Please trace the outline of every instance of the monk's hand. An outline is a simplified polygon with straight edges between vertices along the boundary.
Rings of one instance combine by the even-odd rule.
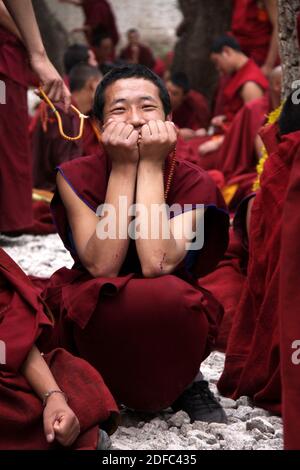
[[[206,142],[200,145],[198,149],[199,154],[202,155],[207,155],[218,150],[221,146],[224,140],[224,136],[215,136]]]
[[[219,116],[215,116],[211,121],[211,125],[215,126],[216,127],[222,127],[222,126],[224,123],[226,119],[226,116],[224,115],[217,115]]]
[[[109,119],[103,129],[102,138],[102,143],[112,162],[113,167],[120,166],[125,166],[129,164],[137,165],[139,158],[138,143],[139,133],[131,124],[127,124],[124,122],[117,122]]]
[[[43,90],[54,103],[61,102],[63,103],[64,109],[67,112],[71,104],[71,94],[69,90],[65,84],[62,78],[57,71],[53,65],[50,61],[46,53],[42,54],[35,54],[30,57],[30,63],[33,70],[36,73],[40,80],[41,86]]]
[[[44,430],[47,442],[50,443],[56,439],[62,446],[71,446],[77,438],[80,432],[80,427],[78,419],[72,410],[67,404],[63,395],[55,393],[49,397],[43,414]]]
[[[167,157],[175,148],[177,140],[177,130],[173,122],[160,120],[154,121],[153,120],[142,126],[140,134],[139,144],[140,156],[140,161],[147,161],[161,165],[162,165]]]

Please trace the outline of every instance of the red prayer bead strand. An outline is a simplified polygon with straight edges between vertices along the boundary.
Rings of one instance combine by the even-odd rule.
[[[165,199],[166,201],[167,199],[171,185],[173,178],[175,170],[176,162],[176,148],[175,148],[172,155],[169,172],[167,179],[165,191],[164,195]]]

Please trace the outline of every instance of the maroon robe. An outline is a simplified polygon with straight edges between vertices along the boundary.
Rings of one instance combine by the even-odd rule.
[[[188,128],[194,130],[201,128],[207,128],[209,124],[210,120],[210,113],[207,100],[202,94],[195,91],[191,90],[185,97],[183,102],[180,107],[172,112],[172,118],[175,124],[180,128]]]
[[[231,122],[237,113],[243,106],[244,102],[240,94],[242,87],[248,82],[254,82],[261,88],[264,93],[269,87],[268,81],[259,68],[252,59],[249,59],[244,66],[234,73],[226,83],[222,91],[222,96],[218,103],[218,110],[221,115],[226,115],[227,121]]]
[[[299,240],[299,235],[300,221],[299,217],[300,159],[300,132],[298,132],[298,148],[294,156],[286,197],[283,208],[282,234],[281,243],[280,267],[279,311],[280,333],[281,368],[282,390],[282,408],[284,428],[284,444],[286,450],[300,450],[300,425],[299,402],[300,391],[299,370],[299,347],[300,333],[299,310],[300,301],[299,294],[299,257],[300,253]],[[293,361],[293,353],[296,357]],[[293,342],[298,341],[296,345]]]
[[[234,118],[230,127],[225,135],[225,138],[218,155],[218,160],[216,168],[224,174],[225,181],[225,185],[229,186],[234,184],[238,184],[238,189],[230,203],[229,209],[234,211],[242,199],[252,192],[253,183],[256,179],[257,175],[256,168],[258,161],[255,146],[255,141],[259,130],[266,120],[266,116],[270,113],[270,104],[268,96],[265,96],[245,104]]]
[[[20,371],[21,367],[32,348],[36,342],[39,348],[39,340],[47,341],[52,325],[45,313],[46,307],[28,278],[6,253],[0,248],[0,339],[6,346],[6,357],[0,362],[0,386],[1,402],[0,425],[0,449],[5,450],[41,450],[62,448],[57,442],[50,444],[46,442],[43,427],[43,409],[42,402],[31,388]],[[67,394],[69,405],[79,419],[81,434],[71,448],[76,449],[95,449],[97,445],[99,426],[103,422],[102,427],[112,431],[116,421],[118,411],[115,401],[98,373],[85,361],[75,357],[62,349],[57,349],[43,356],[60,388]]]
[[[46,123],[44,128],[41,118],[37,121],[31,137],[32,144],[33,164],[33,183],[35,188],[42,189],[50,191],[54,191],[56,186],[56,177],[55,168],[62,163],[83,155],[81,144],[78,140],[74,141],[66,140],[60,135],[57,120],[47,107],[45,111],[40,113],[40,117],[46,112]],[[64,132],[68,135],[75,136],[78,132],[79,124],[77,115],[72,112],[66,113],[60,110]],[[45,106],[44,102],[41,106],[44,108]]]
[[[116,399],[131,408],[146,411],[157,411],[169,406],[193,380],[202,361],[214,346],[220,320],[222,316],[222,309],[210,293],[198,286],[195,278],[212,270],[226,249],[228,234],[228,217],[224,209],[224,202],[213,182],[205,172],[188,162],[180,160],[177,164],[167,201],[170,205],[176,202],[181,205],[202,203],[207,206],[205,217],[205,247],[198,252],[190,252],[176,273],[151,279],[143,278],[134,242],[132,241],[118,278],[93,278],[82,266],[76,254],[64,207],[57,192],[52,203],[52,207],[59,233],[65,245],[74,257],[75,263],[72,269],[62,268],[53,275],[44,294],[57,318],[54,340],[76,352],[100,371]],[[60,172],[77,195],[94,211],[105,199],[110,169],[110,162],[104,153],[100,156],[85,157],[63,164],[60,168]],[[168,170],[165,175],[165,184],[168,176]]]
[[[93,30],[97,29],[99,26],[104,31],[110,35],[115,46],[119,40],[119,35],[116,23],[114,14],[107,0],[83,0],[83,8],[85,15],[85,24]],[[88,39],[90,39],[90,35],[88,33]]]
[[[276,125],[264,127],[262,136],[269,154],[261,180],[261,188],[258,192],[252,207],[249,240],[249,260],[247,277],[238,308],[235,316],[228,343],[226,354],[225,368],[218,384],[221,393],[234,399],[244,395],[250,396],[257,405],[276,413],[280,413],[282,400],[280,370],[279,319],[279,287],[281,232],[282,228],[282,214],[293,157],[299,151],[300,133],[296,132],[279,138]]]
[[[154,56],[150,48],[147,46],[143,44],[138,44],[139,51],[138,62],[140,64],[152,69],[155,67],[155,63],[156,63]],[[131,47],[131,45],[129,45],[123,49],[122,50],[120,54],[120,59],[126,61],[131,62],[133,57],[133,53]]]
[[[240,241],[233,230],[230,230],[230,243],[225,255],[214,271],[206,276],[199,279],[199,284],[203,287],[209,290],[222,305],[224,309],[224,314],[217,338],[216,349],[222,351],[226,351],[227,344],[229,335],[233,321],[241,295],[245,280],[247,257],[246,251],[244,250]]]
[[[31,198],[32,184],[32,169],[31,156],[29,144],[28,127],[27,95],[28,61],[26,51],[21,42],[11,33],[0,26],[0,80],[5,84],[6,94],[6,104],[0,104],[0,135],[1,149],[0,172],[0,232],[15,231],[29,226],[33,223]]]
[[[268,13],[264,6],[259,6],[264,2],[259,2],[256,0],[234,0],[234,4],[231,28],[232,33],[238,41],[244,53],[255,61],[260,66],[265,63],[269,50],[273,27],[268,16]]]
[[[57,121],[55,117],[51,116],[51,112],[48,107],[45,112],[42,108],[46,106],[43,103],[40,108],[39,119],[34,118],[35,124],[31,126],[31,136],[33,159],[33,176],[34,188],[43,189],[50,191],[54,191],[56,187],[56,175],[55,168],[63,163],[74,159],[80,156],[96,154],[103,151],[95,130],[90,118],[84,121],[84,128],[82,138],[78,140],[72,141],[64,139],[60,134]],[[79,120],[77,115],[72,111],[67,113],[60,109],[60,113],[64,131],[67,135],[74,136],[78,134],[79,130]],[[43,124],[43,116],[46,111],[46,122]]]

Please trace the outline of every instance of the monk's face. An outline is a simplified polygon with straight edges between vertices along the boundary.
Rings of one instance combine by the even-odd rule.
[[[133,125],[136,129],[140,129],[143,125],[152,120],[160,120],[165,121],[166,119],[162,103],[159,94],[159,89],[151,81],[140,78],[127,78],[118,80],[107,87],[104,97],[105,101],[103,112],[103,124],[106,124],[108,120],[118,122],[124,122]]]
[[[95,47],[95,51],[96,57],[99,63],[109,62],[111,59],[113,52],[113,43],[111,38],[108,37],[103,39],[102,40],[99,45],[100,46]]]
[[[93,50],[91,49],[89,49],[88,52],[88,65],[95,67],[98,67],[98,62],[96,58],[96,56]]]
[[[128,33],[128,41],[130,45],[138,45],[140,40],[139,33],[137,31],[133,31]]]
[[[234,67],[233,58],[230,50],[227,50],[230,48],[224,48],[222,52],[220,53],[211,53],[210,58],[217,70],[221,75],[227,75],[231,74],[234,70]]]
[[[172,109],[173,111],[180,107],[184,100],[185,95],[183,89],[180,87],[172,83],[169,79],[166,83],[166,87],[168,91],[170,97]]]

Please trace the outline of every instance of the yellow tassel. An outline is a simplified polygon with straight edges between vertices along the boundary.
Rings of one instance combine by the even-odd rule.
[[[266,160],[268,159],[268,154],[265,146],[263,146],[262,150],[262,154],[256,167],[257,173],[257,178],[253,184],[253,191],[256,191],[260,189],[260,182],[261,176],[263,172]],[[273,124],[278,121],[279,118],[283,107],[284,102],[282,104],[268,115],[268,120],[266,125],[270,125]]]

